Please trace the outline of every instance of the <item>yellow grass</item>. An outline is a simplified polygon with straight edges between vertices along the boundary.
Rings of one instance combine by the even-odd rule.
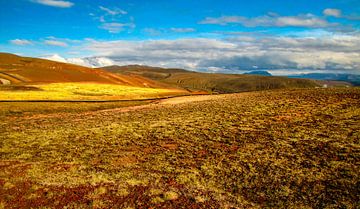
[[[120,85],[106,84],[84,83],[52,83],[54,84],[35,85],[31,85],[40,89],[41,90],[32,90],[18,91],[0,90],[0,100],[101,100],[124,99],[137,99],[150,98],[160,96],[178,94],[182,93],[178,90],[172,89],[162,89],[148,88],[136,87]]]

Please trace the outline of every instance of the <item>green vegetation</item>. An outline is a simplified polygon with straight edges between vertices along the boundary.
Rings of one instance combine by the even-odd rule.
[[[156,97],[160,96],[181,94],[184,92],[174,89],[163,89],[139,87],[121,85],[107,84],[85,83],[54,83],[50,84],[34,85],[19,88],[10,88],[6,86],[0,88],[0,100],[103,100],[126,99],[140,99]]]
[[[281,90],[211,96],[211,100],[183,103],[158,103],[137,108],[131,107],[94,111],[95,106],[78,106],[65,114],[62,109],[59,114],[41,104],[36,111],[29,109],[28,103],[15,103],[18,111],[30,111],[32,115],[0,112],[0,206],[6,208],[111,208],[316,208],[357,208],[359,203],[360,157],[360,89],[356,88],[328,89]],[[11,109],[10,103],[1,103],[0,108]],[[114,105],[102,108],[115,108]],[[190,101],[190,97],[183,100]]]

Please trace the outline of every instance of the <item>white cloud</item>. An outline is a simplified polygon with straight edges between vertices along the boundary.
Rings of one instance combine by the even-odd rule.
[[[86,58],[71,58],[67,59],[68,64],[69,63],[86,66],[89,67],[98,67],[109,66],[114,65],[114,61],[108,58],[104,57],[88,57]]]
[[[33,44],[32,41],[31,41],[24,39],[13,39],[15,40],[10,40],[11,45],[12,44],[19,45],[29,45]]]
[[[56,46],[62,47],[66,47],[69,45],[65,42],[56,40],[46,40],[43,42],[47,45]]]
[[[341,10],[332,8],[328,8],[324,10],[323,9],[323,14],[326,16],[330,16],[340,18],[344,18],[348,20],[356,21],[360,20],[360,16],[356,14],[344,15],[343,15]]]
[[[163,32],[162,30],[151,28],[144,28],[142,31],[148,34],[148,35],[155,36],[161,35]]]
[[[212,24],[219,25],[238,24],[242,25],[246,27],[256,27],[260,26],[269,27],[286,27],[290,26],[295,27],[304,27],[313,28],[320,27],[320,28],[324,27],[328,27],[333,25],[325,20],[312,14],[303,14],[295,16],[280,16],[276,14],[269,14],[267,15],[250,18],[242,16],[224,16],[215,18],[213,17],[208,17],[198,23],[203,24]]]
[[[118,8],[114,8],[112,9],[101,6],[99,6],[100,10],[104,11],[109,15],[115,16],[118,15],[126,15],[127,13],[128,12]]]
[[[100,15],[95,17],[94,19],[98,21],[100,24],[99,28],[106,30],[110,33],[118,33],[126,30],[130,31],[136,27],[136,25],[135,25],[132,17],[127,18],[125,19],[129,19],[124,21],[125,18],[123,16],[127,14],[128,14],[127,11],[120,9],[116,7],[112,8],[108,8],[103,6],[99,6],[100,11],[101,13]]]
[[[293,33],[281,36],[267,35],[229,34],[226,39],[204,38],[186,38],[171,40],[154,40],[132,41],[121,40],[113,41],[99,41],[91,39],[80,41],[61,39],[47,36],[46,41],[62,41],[70,44],[68,56],[73,58],[62,58],[58,56],[46,56],[49,59],[92,67],[98,67],[117,64],[121,65],[138,64],[165,67],[183,68],[192,70],[236,73],[253,70],[255,65],[257,70],[268,70],[275,74],[292,74],[308,72],[318,72],[351,73],[360,74],[360,37],[359,33],[346,34],[331,32],[324,30],[317,29],[302,33]],[[74,50],[80,52],[80,54],[71,54]],[[85,58],[80,58],[81,54],[86,54]]]
[[[137,26],[133,23],[121,23],[113,22],[111,23],[104,23],[99,27],[102,29],[106,30],[111,33],[118,33],[125,30],[126,29],[133,29]]]
[[[324,10],[323,13],[325,16],[341,17],[342,13],[341,10],[338,9],[328,8]]]
[[[65,8],[69,8],[73,6],[75,4],[69,1],[53,0],[32,0],[32,2],[44,5],[55,7]]]
[[[178,33],[187,33],[193,32],[197,31],[193,28],[170,28],[170,31]]]
[[[65,58],[61,56],[58,54],[51,54],[53,55],[49,55],[41,56],[40,58],[49,60],[54,61],[73,64],[89,67],[93,67],[91,68],[98,67],[109,66],[114,65],[114,63],[111,59],[103,57],[98,57],[78,58]]]
[[[52,55],[48,55],[40,57],[40,58],[45,59],[46,59],[59,62],[67,63],[67,60],[59,55],[58,54],[54,54]]]
[[[246,37],[242,36],[221,40],[206,38],[194,38],[171,40],[124,41],[101,41],[89,40],[85,45],[83,50],[93,54],[97,57],[104,57],[112,60],[114,64],[123,65],[134,64],[138,64],[167,67],[177,67],[195,70],[204,70],[219,71],[222,69],[228,72],[252,70],[256,65],[259,70],[267,70],[283,72],[296,73],[312,71],[360,73],[360,36],[356,35],[344,35],[327,33],[321,36],[295,37],[278,36],[256,37]]]
[[[325,20],[319,18],[314,16],[315,15],[307,14],[309,15],[298,16],[278,17],[275,22],[275,25],[281,27],[291,26],[300,27],[311,27],[309,28],[316,27],[327,27],[331,25],[330,23]]]
[[[106,22],[105,17],[104,16],[100,16],[99,19],[100,22],[102,23]]]
[[[152,36],[157,36],[165,34],[174,33],[187,33],[193,32],[197,31],[193,28],[167,28],[169,29],[163,28],[144,28],[142,31]]]

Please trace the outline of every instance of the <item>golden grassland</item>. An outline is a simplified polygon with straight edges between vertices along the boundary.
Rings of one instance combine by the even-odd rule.
[[[37,109],[28,107],[28,103],[17,103],[17,112],[0,112],[0,207],[7,208],[212,208],[357,208],[359,203],[360,161],[360,88],[330,89],[283,90],[221,95],[214,95],[212,100],[176,104],[166,103],[152,104],[146,108],[129,111],[110,105],[106,111],[92,111],[95,106],[82,109],[80,105],[68,112],[41,106]],[[11,109],[13,103],[0,103],[0,109]]]
[[[0,88],[0,100],[104,100],[127,99],[141,99],[161,96],[164,95],[169,95],[184,94],[184,91],[177,89],[163,89],[153,88],[137,87],[122,85],[90,83],[51,83],[53,84],[31,85],[26,86],[34,89],[26,90],[9,90],[4,87]]]
[[[12,103],[4,102],[0,102],[0,117],[14,116],[18,116],[25,117],[35,115],[59,114],[70,113],[80,113],[93,111],[97,111],[109,109],[120,108],[125,107],[142,105],[149,104],[149,101],[128,101],[124,102],[114,102],[96,103],[92,102],[88,103],[78,102],[58,102],[54,103],[48,102],[29,102],[25,103],[21,102],[10,102]]]

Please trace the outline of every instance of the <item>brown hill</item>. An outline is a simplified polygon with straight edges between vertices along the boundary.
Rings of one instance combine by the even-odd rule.
[[[127,75],[115,74],[99,69],[93,69],[81,66],[70,64],[35,58],[23,57],[11,54],[4,53],[0,53],[0,79],[1,83],[6,83],[10,81],[12,84],[35,83],[49,83],[72,82],[88,82],[112,84],[117,84],[134,86],[160,88],[165,88],[167,85],[141,76],[136,74]]]
[[[211,92],[226,93],[272,89],[291,88],[306,88],[320,86],[317,82],[307,79],[296,79],[283,77],[250,75],[226,74],[217,74],[194,72],[181,69],[169,69],[135,65],[131,65],[129,66],[112,66],[101,68],[110,72],[119,74],[120,75],[138,75],[167,84],[187,89],[191,91],[199,91],[199,90]]]

